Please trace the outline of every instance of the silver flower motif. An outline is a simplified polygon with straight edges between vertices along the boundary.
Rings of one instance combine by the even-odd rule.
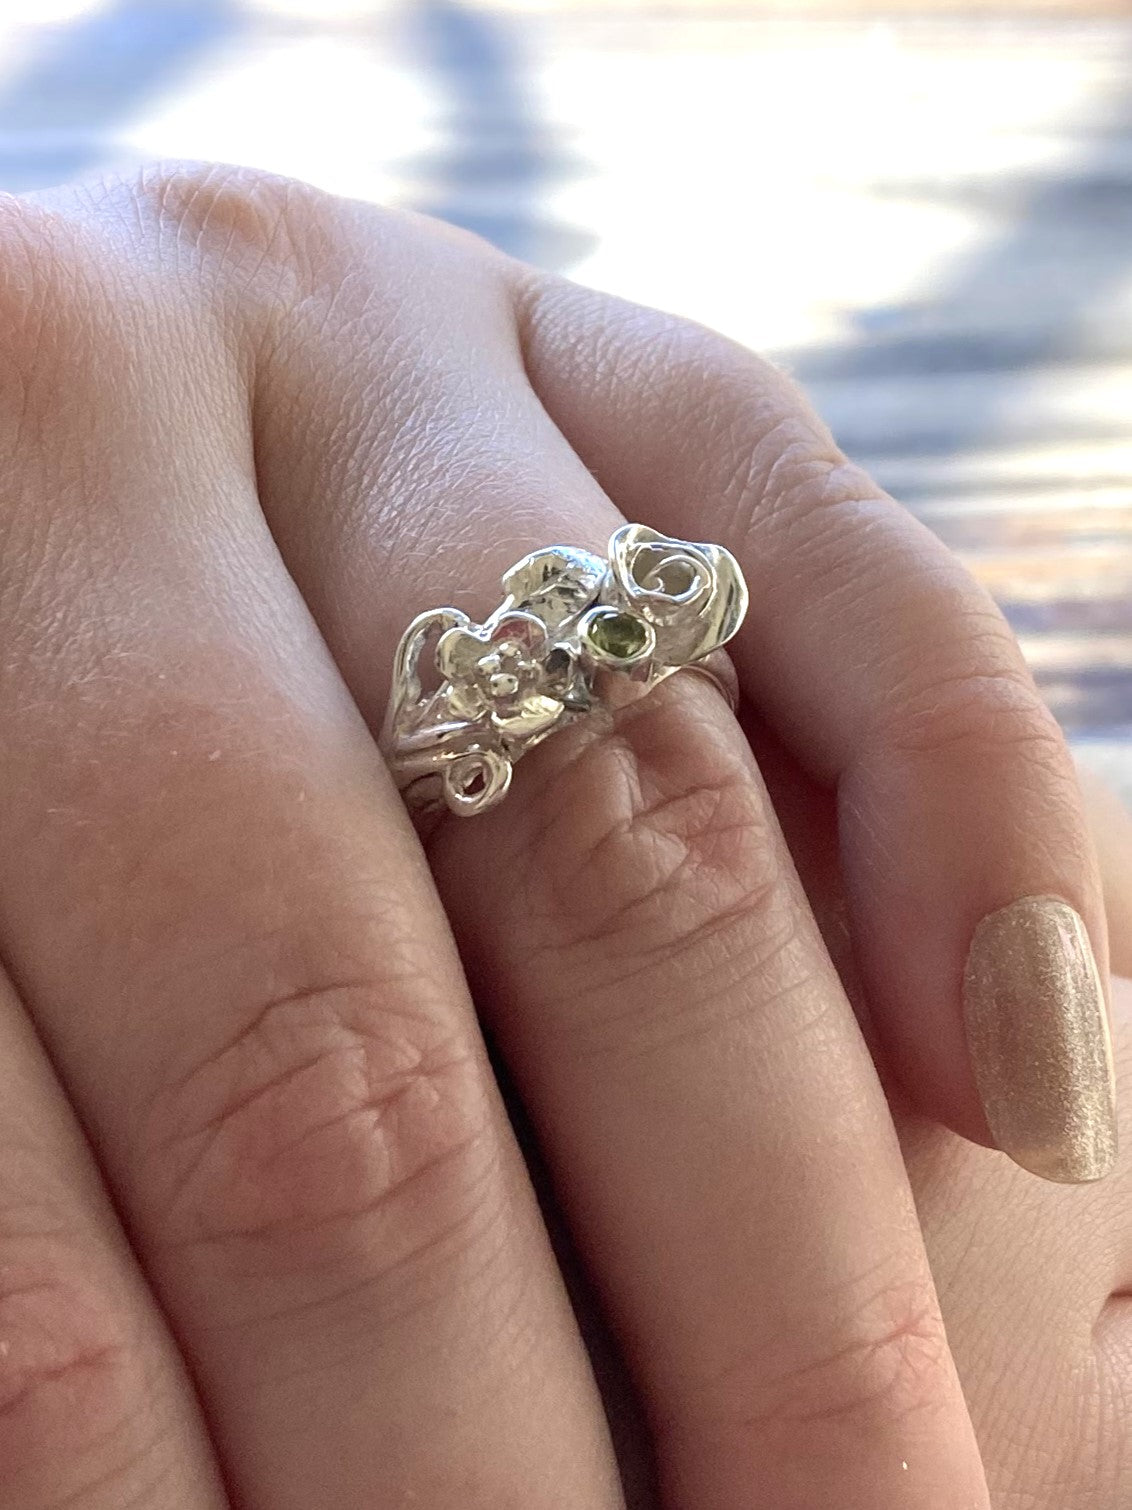
[[[515,612],[502,615],[490,626],[459,626],[448,629],[436,644],[436,666],[448,685],[446,691],[448,706],[457,716],[475,721],[486,720],[501,734],[526,738],[547,730],[563,715],[563,699],[568,683],[568,657],[553,650],[544,624],[530,614]]]

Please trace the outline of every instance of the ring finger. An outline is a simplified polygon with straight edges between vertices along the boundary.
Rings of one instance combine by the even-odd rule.
[[[727,1510],[754,1505],[937,1508],[985,1504],[985,1490],[883,1096],[835,972],[826,956],[748,749],[721,699],[694,679],[677,678],[613,720],[557,734],[522,763],[505,806],[483,819],[443,827],[431,845],[435,873],[486,1014],[534,1119],[561,1197],[648,1403],[669,1504]],[[395,639],[414,613],[452,600],[477,618],[496,605],[500,573],[525,551],[557,541],[599,550],[622,520],[544,413],[522,370],[504,278],[477,247],[350,211],[334,220],[319,273],[336,291],[332,310],[316,297],[273,325],[272,356],[259,370],[261,495],[275,534],[362,709],[378,728]],[[374,290],[405,287],[407,266],[419,296],[391,303]],[[381,353],[396,350],[402,382],[388,383]]]

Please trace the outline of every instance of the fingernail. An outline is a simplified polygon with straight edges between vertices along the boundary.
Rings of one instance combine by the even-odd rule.
[[[1111,1170],[1116,1156],[1116,1120],[1112,1052],[1102,984],[1083,920],[1071,906],[1056,897],[1026,897],[986,916],[977,927],[970,948],[964,979],[964,1014],[975,1077],[989,1126],[998,1146],[1024,1168],[1047,1179],[1071,1183],[1099,1180]]]

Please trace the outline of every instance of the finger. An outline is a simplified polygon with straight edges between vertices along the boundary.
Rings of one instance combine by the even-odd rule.
[[[509,812],[488,815],[484,839],[452,824],[433,847],[439,878],[474,980],[557,1162],[559,1188],[647,1391],[665,1484],[674,1507],[982,1505],[982,1476],[878,1084],[739,732],[709,688],[692,683],[660,690],[606,734],[563,736],[535,752]]]
[[[568,1214],[648,1403],[668,1504],[674,1507],[948,1507],[985,1505],[980,1466],[948,1351],[885,1103],[854,1020],[810,917],[745,742],[717,693],[679,676],[612,723],[556,733],[519,765],[509,798],[494,814],[439,829],[431,850],[438,882],[477,982],[477,998],[520,1087]],[[556,540],[601,549],[620,519],[535,402],[520,367],[501,274],[472,243],[423,236],[376,216],[347,232],[321,269],[336,299],[314,299],[280,322],[259,374],[261,494],[276,537],[360,703],[378,726],[397,634],[418,611],[451,601],[481,615],[498,602],[500,572],[527,551]],[[383,376],[382,351],[397,351],[400,381]]]
[[[1103,990],[1092,953],[1106,966],[1103,908],[1072,762],[1000,613],[941,543],[844,459],[824,427],[785,378],[738,347],[697,327],[553,280],[522,278],[524,356],[532,382],[557,423],[623,511],[673,534],[718,540],[736,551],[748,575],[752,607],[734,650],[745,692],[813,775],[837,784],[843,859],[864,983],[892,1061],[921,1108],[970,1138],[988,1138],[1033,1172],[1064,1182],[1099,1178],[1115,1157],[1115,1115]]]
[[[111,197],[80,226],[9,203],[0,226],[4,362],[13,379],[0,404],[7,496],[0,575],[0,731],[6,780],[0,798],[0,936],[47,1045],[98,1146],[140,1253],[190,1362],[235,1500],[252,1510],[416,1504],[434,1507],[615,1507],[619,1495],[595,1392],[532,1194],[499,1103],[454,950],[421,853],[371,740],[275,551],[256,501],[244,371],[248,358],[210,292],[185,272],[194,239],[176,219],[206,205],[236,240],[258,207],[205,176],[156,183],[123,206]],[[122,261],[111,243],[125,224],[138,240]]]
[[[1117,1510],[1126,1503],[1132,1430],[1127,1388],[1132,1356],[1132,1165],[1127,1156],[1131,1120],[1123,1104],[1122,1151],[1110,1181],[1084,1189],[1065,1189],[1029,1181],[1009,1164],[928,1124],[909,1124],[904,1133],[905,1151],[952,1344],[979,1435],[994,1503],[1034,1505],[1035,1510]],[[1114,1040],[1120,1073],[1132,1071],[1132,981],[1113,979]]]
[[[226,1503],[192,1386],[102,1188],[94,1163],[8,979],[0,974],[0,1451],[0,1502],[9,1510],[67,1505],[79,1510],[119,1510],[123,1505],[158,1504],[171,1510],[219,1510]]]

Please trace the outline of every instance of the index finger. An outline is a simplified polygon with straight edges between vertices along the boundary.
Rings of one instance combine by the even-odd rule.
[[[1100,1178],[1113,1166],[1116,1143],[1115,1100],[1104,988],[1106,937],[1100,890],[1071,757],[998,608],[945,547],[844,456],[793,385],[766,363],[706,329],[541,276],[522,282],[525,359],[533,384],[555,420],[623,510],[673,534],[719,540],[739,556],[751,586],[751,610],[733,649],[744,689],[808,771],[837,787],[843,862],[863,983],[887,1054],[919,1109],[971,1139],[992,1142],[1025,1167],[1049,1179],[1074,1182]]]

